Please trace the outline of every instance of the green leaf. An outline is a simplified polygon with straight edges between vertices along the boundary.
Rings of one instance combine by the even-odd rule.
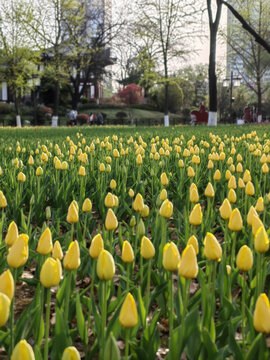
[[[58,305],[61,307],[62,304],[64,299],[65,292],[67,280],[67,277],[64,277],[64,279],[57,292],[56,298],[57,300]]]
[[[257,336],[253,342],[250,348],[246,357],[246,360],[252,360],[257,358],[259,359],[258,355],[261,341],[263,340],[263,334],[261,333],[257,335]]]
[[[84,317],[83,315],[82,308],[81,306],[79,293],[77,293],[76,296],[76,314],[78,331],[81,338],[85,345],[86,343],[87,345],[88,341],[87,330]]]
[[[207,329],[205,327],[202,332],[202,334],[203,342],[207,351],[208,357],[206,358],[211,359],[215,359],[218,352],[217,348],[214,342],[213,342],[211,337]]]
[[[120,360],[120,352],[115,339],[112,332],[110,332],[110,334],[105,345],[104,358],[104,360]]]
[[[233,328],[232,324],[230,324],[229,335],[229,347],[234,356],[235,360],[236,359],[242,360],[244,358],[240,347],[238,343],[236,342],[235,337],[235,332]]]
[[[34,349],[35,359],[36,360],[43,360],[40,348],[38,345],[35,345]]]
[[[146,312],[144,304],[141,293],[141,290],[139,286],[137,293],[138,301],[138,305],[139,315],[143,328],[145,328],[146,322]]]

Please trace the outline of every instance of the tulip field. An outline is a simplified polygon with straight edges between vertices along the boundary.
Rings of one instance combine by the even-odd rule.
[[[0,129],[0,359],[23,360],[131,359],[146,360],[212,359],[265,360],[270,359],[270,254],[269,250],[270,222],[270,127],[265,126],[244,126],[147,128],[99,127]]]

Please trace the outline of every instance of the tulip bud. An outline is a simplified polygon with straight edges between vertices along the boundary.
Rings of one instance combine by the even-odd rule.
[[[90,199],[88,198],[86,198],[83,203],[82,207],[82,211],[85,212],[91,212],[92,208],[92,204]]]
[[[161,201],[163,201],[167,199],[167,193],[166,189],[162,189],[162,190],[159,197]]]
[[[130,227],[133,227],[131,228],[135,227],[136,223],[136,219],[134,215],[133,215],[130,220],[130,224],[129,222]]]
[[[269,239],[264,227],[263,226],[259,228],[255,235],[254,246],[255,244],[255,250],[260,253],[264,253],[268,251],[269,247]]]
[[[227,275],[230,275],[231,273],[231,266],[230,265],[226,265],[226,269]]]
[[[244,183],[247,183],[252,180],[251,179],[250,171],[246,169],[244,173],[243,178]]]
[[[109,208],[114,207],[115,203],[114,199],[114,195],[113,194],[109,192],[106,196],[104,201],[104,205]]]
[[[118,226],[118,221],[112,209],[109,208],[106,216],[105,223],[105,228],[108,230],[115,230]]]
[[[231,204],[232,203],[236,203],[237,198],[236,191],[235,193],[234,189],[231,188],[229,191],[228,195],[227,197]]]
[[[82,176],[86,176],[86,171],[84,166],[80,166],[79,170],[78,175],[84,177]]]
[[[198,267],[196,255],[194,248],[192,245],[187,245],[187,246],[183,252],[182,255],[181,259],[178,266],[178,271],[179,275],[187,279],[196,278],[198,273]]]
[[[78,210],[78,209],[74,201],[73,200],[69,206],[68,211],[68,212],[67,216],[66,221],[71,224],[76,223],[77,223],[79,219]]]
[[[198,241],[195,235],[192,235],[189,239],[187,243],[187,245],[192,245],[195,251],[196,256],[199,252],[199,248]]]
[[[0,192],[0,208],[5,208],[7,205],[7,201],[5,197],[5,196],[1,190]]]
[[[99,167],[99,171],[101,172],[105,172],[105,167],[104,163],[101,163]]]
[[[122,250],[122,261],[126,263],[130,263],[134,261],[134,253],[131,245],[128,241],[124,241],[123,243]]]
[[[111,280],[113,277],[115,273],[115,265],[114,260],[112,256],[108,251],[103,249],[100,253],[98,258],[97,265],[97,274],[100,280]]]
[[[226,180],[229,180],[232,175],[230,171],[231,170],[226,170],[225,176]]]
[[[256,204],[255,208],[258,213],[259,211],[259,213],[264,211],[264,202],[263,197],[259,197]]]
[[[43,175],[43,171],[42,167],[39,166],[36,170],[36,176],[38,176],[38,177]]]
[[[165,245],[163,249],[163,259],[162,261],[163,267],[167,270],[172,272],[177,270],[179,263],[180,259],[180,255],[176,245],[172,242],[170,242]]]
[[[247,222],[249,226],[252,226],[253,216],[259,217],[257,212],[253,206],[251,206],[248,213],[247,218]]]
[[[113,178],[110,183],[110,187],[113,191],[115,189],[117,185],[115,180]]]
[[[188,177],[193,178],[195,175],[194,169],[190,166],[189,166],[187,170],[187,173]]]
[[[255,216],[253,216],[252,221],[252,233],[254,237],[255,235],[259,229],[260,227],[264,227],[263,223],[262,222],[259,217]]]
[[[269,334],[270,332],[270,307],[269,300],[266,294],[262,293],[258,298],[256,302],[253,321],[254,327],[258,332]]]
[[[9,297],[4,293],[0,292],[0,327],[2,327],[7,322],[9,315],[10,305],[11,301]]]
[[[265,162],[262,166],[261,171],[262,169],[263,174],[267,174],[269,172],[269,168],[267,164]]]
[[[45,262],[43,263],[40,274],[40,279],[41,283],[45,288],[49,288],[54,286],[58,286],[60,282],[62,274],[62,269],[61,264],[59,259],[55,259],[51,257],[47,258]]]
[[[144,204],[143,198],[141,194],[139,193],[138,193],[135,198],[135,200],[133,204],[133,207],[136,212],[141,212],[143,210]]]
[[[18,181],[24,183],[26,181],[26,177],[24,173],[20,172],[19,173],[17,179]]]
[[[141,211],[141,215],[144,219],[145,218],[149,215],[149,209],[148,205],[145,204],[143,210]]]
[[[228,184],[228,188],[231,189],[235,189],[237,188],[236,181],[236,180],[235,176],[232,175],[229,180]]]
[[[55,259],[57,259],[62,260],[63,256],[63,254],[61,246],[59,242],[60,241],[56,241],[54,244],[52,253],[52,257]]]
[[[239,178],[238,181],[238,186],[240,189],[244,189],[245,188],[245,184],[242,178]]]
[[[220,245],[215,236],[211,233],[207,232],[207,234],[204,239],[204,253],[206,258],[210,260],[219,261],[221,261],[220,260],[222,256],[222,249]]]
[[[195,203],[197,203],[199,200],[199,196],[197,188],[197,185],[196,187],[192,187],[190,190],[190,202]]]
[[[250,248],[246,245],[245,245],[241,247],[237,255],[236,262],[238,268],[242,271],[248,271],[252,268],[253,262],[253,255]]]
[[[65,269],[70,270],[76,270],[80,265],[80,250],[79,245],[77,240],[71,242],[66,253],[63,261],[63,265]]]
[[[128,193],[131,198],[135,197],[134,196],[134,191],[131,189],[130,188]]]
[[[173,205],[167,198],[162,204],[160,208],[159,213],[162,217],[166,218],[170,218],[172,216],[173,210]]]
[[[246,185],[245,191],[246,195],[251,196],[252,196],[256,193],[255,192],[254,186],[251,181],[249,181]]]
[[[201,206],[200,204],[196,204],[190,214],[189,219],[189,223],[192,225],[197,226],[201,224],[202,222],[202,215]]]
[[[28,160],[28,164],[32,166],[33,164],[34,166],[34,160],[32,155],[30,155]]]
[[[9,251],[7,257],[7,261],[9,266],[13,268],[18,268],[24,265],[26,262],[28,258],[29,252],[28,244],[29,238],[26,234],[20,234],[16,242],[9,248]]]
[[[213,176],[213,180],[215,181],[219,181],[221,178],[221,174],[219,169],[217,169],[214,174]]]
[[[167,186],[169,182],[167,176],[165,172],[163,172],[160,177],[161,184],[164,186]]]
[[[80,355],[78,351],[75,347],[71,346],[66,348],[65,349],[61,360],[79,360],[81,359]]]
[[[100,253],[104,248],[104,244],[103,239],[101,235],[102,234],[99,234],[95,235],[91,242],[90,248],[89,249],[89,253],[92,258],[98,258]]]
[[[210,197],[213,198],[215,194],[212,184],[209,182],[205,190],[205,195],[206,197]]]
[[[238,231],[242,230],[243,226],[243,224],[241,214],[237,207],[232,212],[229,221],[228,226],[230,230],[234,231]]]
[[[14,280],[12,275],[9,269],[5,271],[0,275],[0,293],[3,293],[9,297],[10,301],[12,301],[14,294]]]
[[[9,225],[8,230],[5,238],[5,242],[7,246],[12,246],[17,240],[19,235],[18,233],[18,229],[16,224],[13,220]]]
[[[136,326],[138,322],[138,315],[135,301],[131,293],[128,293],[122,306],[120,312],[119,319],[120,325],[126,328],[130,328]]]
[[[220,214],[221,216],[224,220],[228,220],[230,218],[232,211],[231,205],[228,199],[226,198],[225,198],[222,204],[219,209]]]
[[[48,255],[52,251],[53,247],[52,240],[51,232],[49,228],[46,228],[44,232],[42,234],[38,242],[38,245],[36,251],[40,254],[44,255]]]
[[[140,253],[143,258],[147,260],[152,259],[155,255],[155,250],[154,246],[150,240],[145,236],[142,237]]]

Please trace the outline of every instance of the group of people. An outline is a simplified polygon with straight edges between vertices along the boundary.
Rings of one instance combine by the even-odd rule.
[[[92,113],[90,114],[88,124],[93,125],[96,123],[98,125],[103,125],[103,116],[99,111],[98,113],[95,117],[94,113]]]

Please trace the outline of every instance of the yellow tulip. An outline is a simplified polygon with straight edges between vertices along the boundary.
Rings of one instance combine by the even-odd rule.
[[[162,190],[159,197],[160,197],[160,200],[163,201],[167,199],[167,193],[166,189],[162,189]]]
[[[82,207],[82,211],[85,212],[91,212],[92,208],[92,203],[90,199],[88,198],[86,198],[83,203]]]
[[[187,243],[187,245],[192,245],[195,251],[196,255],[199,253],[199,248],[198,241],[195,235],[192,235],[189,239]]]
[[[80,355],[78,351],[75,347],[71,346],[66,348],[65,349],[61,360],[79,360],[81,359]]]
[[[236,180],[235,176],[232,175],[229,180],[228,184],[228,188],[231,189],[235,189],[237,188],[236,181]]]
[[[139,193],[138,193],[135,198],[133,205],[134,210],[137,212],[141,212],[143,209],[144,205],[144,201],[142,195]]]
[[[237,173],[242,173],[243,171],[243,167],[241,163],[239,162],[237,165],[236,169]]]
[[[235,193],[234,189],[230,189],[228,193],[228,196],[227,197],[231,204],[232,203],[236,203],[237,198],[236,191]]]
[[[249,226],[252,226],[253,218],[253,216],[259,217],[257,212],[253,206],[251,206],[248,213],[247,218],[247,222]]]
[[[172,272],[177,270],[180,259],[180,255],[176,245],[172,242],[170,242],[165,245],[163,249],[163,258],[162,263],[165,270],[170,271]]]
[[[213,169],[214,165],[211,159],[208,161],[207,169],[208,168],[209,169]]]
[[[221,178],[221,174],[219,169],[217,169],[214,174],[213,176],[213,180],[215,181],[219,181]]]
[[[113,210],[110,208],[109,208],[106,216],[105,223],[105,228],[108,230],[115,230],[118,226],[118,221],[115,215]]]
[[[145,204],[143,210],[141,212],[142,217],[145,218],[149,215],[149,209],[148,205]]]
[[[137,165],[142,165],[143,161],[141,154],[138,154],[136,158],[136,161]]]
[[[188,177],[192,178],[193,176],[194,178],[195,174],[194,170],[190,165],[187,170],[187,173]]]
[[[263,223],[262,222],[258,216],[253,216],[252,221],[252,233],[254,237],[255,235],[259,229],[260,227],[264,227]]]
[[[232,175],[230,171],[231,170],[226,170],[225,176],[226,180],[229,180]]]
[[[18,181],[24,183],[26,181],[26,177],[24,173],[20,172],[19,173],[17,179]]]
[[[269,300],[266,294],[262,293],[258,298],[256,302],[253,321],[254,327],[258,332],[269,334],[270,332],[270,307]]]
[[[9,269],[5,271],[0,275],[0,293],[3,293],[8,296],[9,299],[12,300],[14,295],[14,280],[12,275]]]
[[[230,216],[231,216],[232,210],[231,205],[228,199],[226,198],[225,198],[222,204],[219,209],[220,214],[223,219],[225,220],[229,220]]]
[[[19,235],[18,233],[18,229],[16,224],[13,220],[9,225],[8,230],[5,238],[5,242],[7,246],[12,246],[17,240]]]
[[[253,264],[253,255],[250,248],[246,245],[243,245],[240,249],[237,255],[236,262],[238,268],[242,271],[248,271],[252,268]]]
[[[255,208],[258,213],[259,211],[259,213],[264,211],[264,202],[263,197],[259,197],[256,204]]]
[[[264,227],[263,226],[259,228],[255,235],[254,243],[255,247],[255,250],[260,253],[264,253],[268,251],[269,247],[269,239]]]
[[[114,260],[112,256],[108,251],[103,249],[100,253],[97,262],[97,274],[100,280],[111,280],[113,277],[115,273],[115,265]]]
[[[229,221],[228,226],[230,230],[234,231],[238,231],[242,230],[243,226],[243,224],[241,214],[237,207],[232,212]]]
[[[198,273],[198,267],[196,255],[194,248],[192,245],[187,245],[187,246],[183,252],[182,255],[180,262],[178,266],[178,271],[179,275],[187,279],[196,278]]]
[[[242,178],[239,178],[238,181],[238,186],[240,189],[244,189],[245,188],[245,184]]]
[[[99,171],[101,172],[105,172],[105,167],[104,163],[101,163],[99,167]]]
[[[113,178],[110,182],[110,187],[113,191],[115,189],[117,185],[115,180]]]
[[[207,233],[204,239],[204,253],[206,258],[210,260],[219,261],[221,261],[220,260],[222,256],[222,249],[220,245],[215,236],[211,233],[207,232]]]
[[[80,265],[80,250],[79,245],[77,240],[71,242],[66,253],[63,261],[63,265],[65,269],[70,270],[76,270]]]
[[[231,273],[231,266],[230,265],[226,265],[226,269],[227,275],[230,275]]]
[[[11,356],[11,360],[35,360],[35,356],[32,348],[29,343],[25,342],[27,341],[23,339],[18,343],[16,345],[13,351]]]
[[[9,297],[4,293],[0,292],[0,327],[2,327],[7,322],[9,315],[10,305],[11,301]]]
[[[189,223],[192,225],[197,226],[201,224],[202,222],[202,215],[201,206],[200,204],[196,204],[190,214],[189,219]]]
[[[38,242],[37,248],[36,250],[39,254],[46,255],[47,255],[52,252],[53,248],[51,232],[49,228],[46,228],[44,232],[42,234]]]
[[[195,203],[197,203],[199,200],[199,196],[196,184],[194,188],[193,186],[190,190],[190,202]]]
[[[141,242],[140,251],[140,255],[145,259],[150,259],[154,257],[155,253],[155,249],[153,243],[145,236],[143,236]]]
[[[161,184],[164,186],[167,186],[169,182],[167,176],[165,172],[163,172],[160,177]]]
[[[134,299],[130,292],[128,293],[124,301],[120,311],[119,319],[120,325],[126,328],[130,328],[136,326],[138,322],[138,316],[136,304]]]
[[[246,169],[244,173],[243,178],[244,183],[247,183],[252,180],[251,179],[250,171]]]
[[[206,197],[210,197],[213,198],[215,194],[215,192],[211,183],[209,182],[205,190],[205,195]]]
[[[109,208],[114,207],[115,202],[114,200],[114,196],[110,191],[106,196],[104,201],[104,205]]]
[[[61,280],[62,273],[62,269],[61,264],[59,259],[55,259],[51,257],[46,259],[42,266],[40,274],[40,280],[42,285],[46,288],[55,287],[53,286],[58,286]]]
[[[133,198],[135,194],[134,193],[133,189],[129,189],[129,192],[128,193],[131,198]]]
[[[254,186],[251,181],[249,181],[246,185],[245,191],[246,195],[251,196],[252,196],[256,193],[255,192]]]
[[[170,218],[172,216],[173,210],[173,204],[167,199],[165,200],[164,200],[160,208],[159,213],[162,217],[166,218]]]
[[[104,242],[102,237],[101,234],[96,234],[98,235],[95,235],[91,242],[90,248],[89,249],[89,253],[91,257],[96,259],[98,258],[100,253],[104,248]]]
[[[262,169],[263,174],[267,174],[269,172],[269,168],[267,164],[265,163],[263,164],[261,169]]]
[[[36,170],[36,176],[42,176],[43,175],[43,171],[42,167],[39,166]]]
[[[20,234],[16,242],[9,248],[9,251],[7,257],[7,261],[9,266],[13,268],[18,268],[22,266],[26,263],[28,259],[29,251],[28,245],[29,237],[25,234]]]
[[[117,207],[119,205],[119,201],[117,196],[115,195],[113,195],[114,203],[114,207]]]
[[[77,223],[79,219],[78,210],[78,209],[74,201],[73,200],[69,206],[68,211],[68,212],[67,216],[66,221],[71,224],[76,223]]]
[[[28,160],[28,164],[32,166],[33,164],[34,166],[34,160],[32,155],[30,155]]]
[[[122,250],[122,261],[126,263],[130,263],[134,261],[134,253],[131,245],[128,241],[124,241],[123,243]]]
[[[54,244],[52,253],[52,257],[55,259],[57,259],[62,260],[63,256],[63,254],[61,246],[59,242],[60,241],[56,241]]]
[[[86,171],[84,166],[80,166],[78,174],[80,176],[86,176]]]

